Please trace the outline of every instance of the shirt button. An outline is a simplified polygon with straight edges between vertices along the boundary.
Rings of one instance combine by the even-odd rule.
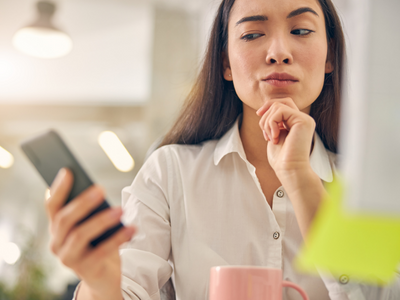
[[[345,275],[341,275],[339,279],[339,282],[344,285],[348,283],[349,281],[349,276]]]
[[[280,233],[279,232],[275,232],[273,233],[273,237],[275,240],[279,239],[280,235]]]
[[[282,190],[278,190],[276,194],[279,198],[282,198],[284,196],[284,192]]]

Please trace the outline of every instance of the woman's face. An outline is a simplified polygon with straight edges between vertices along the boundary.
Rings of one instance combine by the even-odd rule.
[[[323,12],[317,0],[236,0],[231,10],[228,28],[228,57],[224,56],[224,78],[233,82],[236,92],[243,103],[245,111],[250,109],[257,110],[269,99],[291,97],[302,112],[309,113],[311,105],[317,98],[323,87],[325,73],[333,72],[332,64],[327,59],[328,49]]]

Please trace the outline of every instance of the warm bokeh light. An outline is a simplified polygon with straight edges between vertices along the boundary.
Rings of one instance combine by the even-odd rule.
[[[8,264],[12,265],[16,263],[20,257],[21,256],[21,252],[19,248],[15,243],[7,242],[5,243],[0,243],[0,260],[3,260]]]
[[[12,166],[14,162],[14,158],[13,155],[6,150],[0,146],[0,167],[3,168],[8,168]]]
[[[25,54],[40,58],[56,58],[64,56],[70,52],[72,48],[72,40],[68,35],[55,29],[35,27],[25,27],[16,32],[13,38],[13,44],[16,49]]]
[[[109,158],[113,164],[119,171],[124,172],[128,172],[132,170],[134,166],[134,161],[129,153],[116,134],[110,131],[104,131],[99,136],[98,141],[101,147]]]
[[[50,190],[48,187],[45,192],[45,199],[46,201],[50,198],[51,194],[50,195]]]

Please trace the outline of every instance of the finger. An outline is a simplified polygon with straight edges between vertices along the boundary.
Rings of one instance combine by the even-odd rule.
[[[300,116],[298,112],[296,112],[289,108],[284,106],[280,106],[280,107],[276,109],[273,113],[270,114],[266,122],[270,125],[269,126],[274,128],[274,138],[280,137],[279,136],[279,134],[277,134],[276,130],[280,130],[278,131],[285,130],[290,131],[290,128],[293,126],[296,119],[300,120],[299,116]],[[280,128],[281,125],[284,128]]]
[[[261,131],[263,132],[264,139],[269,142],[270,140],[265,130]]]
[[[265,112],[262,116],[259,123],[262,130],[264,131],[268,138],[267,140],[271,141],[272,139],[272,135],[271,128],[269,124],[268,120],[272,113],[273,115],[279,107],[283,105],[277,102],[276,102],[272,104],[268,111]]]
[[[284,129],[280,131],[280,134],[277,140],[276,144],[283,144],[289,132],[286,130]]]
[[[266,123],[265,127],[270,128],[270,132],[271,132],[269,137],[273,144],[278,144],[280,140],[282,130],[283,131],[288,131],[289,127],[287,124],[288,119],[297,113],[297,112],[287,106],[278,103],[273,105],[270,110],[266,114],[268,115],[265,121]]]
[[[277,99],[272,99],[265,102],[262,107],[258,110],[257,110],[256,114],[259,116],[261,116],[267,112],[274,103],[281,103],[292,108],[296,110],[299,110],[295,103],[294,102],[291,98],[275,98]]]
[[[270,127],[268,120],[267,122],[269,115],[265,115],[265,119],[264,119],[262,127],[263,129],[264,134],[267,136],[267,141],[272,141],[272,136],[271,125]]]
[[[67,168],[63,168],[59,170],[59,171],[50,188],[50,198],[47,200],[45,205],[48,216],[51,221],[53,220],[56,213],[63,207],[72,187],[73,181],[73,176],[70,170],[66,169]]]
[[[91,241],[100,236],[101,234],[119,224],[122,213],[121,208],[111,208],[100,212],[79,226],[74,228],[67,237],[65,242],[62,246],[62,250],[60,254],[60,258],[62,257],[62,262],[68,266],[73,266],[75,262],[80,261],[84,255],[86,253],[91,250],[89,245]]]
[[[51,233],[54,235],[51,246],[53,252],[56,253],[61,246],[64,242],[68,234],[78,222],[88,215],[104,201],[104,193],[102,188],[98,186],[93,185],[87,189],[75,198],[70,202],[61,210],[58,213],[54,218],[54,222],[51,225]]]
[[[128,226],[123,228],[122,228],[110,238],[101,243],[95,248],[87,254],[85,264],[91,266],[97,262],[112,254],[114,251],[119,249],[122,244],[131,240],[136,231],[136,227]]]
[[[280,129],[278,124],[282,122],[274,122],[273,120],[269,122],[271,130],[271,140],[273,144],[277,144],[279,142],[279,138],[281,129]]]
[[[277,103],[272,106],[274,107],[270,109],[271,111],[267,118],[266,123],[269,124],[270,129],[271,133],[270,138],[273,144],[278,144],[282,129],[283,130],[285,130],[285,119],[280,119],[279,115],[283,118],[282,111],[283,110],[288,109],[286,108],[288,107],[283,104]]]
[[[269,137],[270,141],[274,144],[276,143],[276,137],[279,136],[279,135],[280,130],[278,124],[275,122],[271,122],[272,118],[276,113],[278,109],[279,108],[277,104],[273,105],[265,115],[266,115],[265,122],[265,127],[268,128]]]

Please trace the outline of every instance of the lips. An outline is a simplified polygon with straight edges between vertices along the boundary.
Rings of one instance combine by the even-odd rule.
[[[262,80],[266,82],[271,85],[278,87],[285,87],[294,84],[299,81],[298,79],[291,75],[286,73],[272,73]]]
[[[286,73],[273,73],[269,75],[263,80],[274,80],[287,81],[285,80],[292,81],[298,81],[298,79],[291,75]]]

